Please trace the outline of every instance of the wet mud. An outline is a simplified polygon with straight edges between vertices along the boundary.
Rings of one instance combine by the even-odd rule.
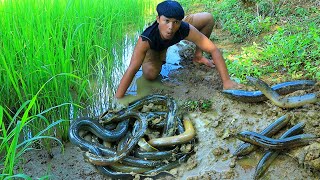
[[[183,68],[179,68],[170,72],[167,78],[161,82],[165,88],[161,88],[158,86],[150,86],[148,93],[158,93],[171,96],[177,101],[180,115],[189,116],[195,128],[197,142],[195,145],[195,153],[180,167],[170,170],[174,177],[159,177],[162,179],[253,179],[256,166],[265,151],[264,149],[260,148],[248,155],[240,158],[233,157],[232,154],[242,142],[235,137],[236,133],[247,130],[259,132],[281,116],[287,113],[293,114],[288,126],[289,127],[301,122],[305,123],[304,133],[314,134],[320,137],[320,103],[310,104],[305,105],[299,108],[287,109],[280,108],[274,105],[270,101],[266,101],[259,103],[249,103],[239,102],[229,99],[222,94],[222,85],[218,74],[215,68],[209,68],[202,65],[191,63],[192,49],[185,44],[180,46],[182,57],[180,64]],[[45,151],[31,151],[25,155],[25,160],[20,167],[25,173],[34,177],[41,177],[50,174],[52,179],[110,179],[99,174],[92,165],[84,161],[81,150],[71,144],[66,144],[64,153],[61,153],[59,147],[54,148],[50,157]],[[318,179],[320,176],[320,151],[319,142],[314,142],[309,146],[299,147],[281,152],[277,159],[273,162],[261,179]],[[195,110],[191,111],[184,105],[189,101],[203,101],[207,100],[212,102],[211,106],[207,111]],[[309,91],[319,91],[319,82],[316,87]],[[278,132],[278,138],[285,130]]]
[[[265,150],[261,148],[244,157],[236,158],[231,155],[242,142],[235,137],[236,133],[247,130],[252,131],[259,132],[280,117],[288,113],[292,114],[288,127],[290,127],[300,122],[305,122],[304,133],[309,133],[320,137],[320,103],[310,104],[305,105],[299,108],[287,109],[280,108],[274,105],[269,101],[258,103],[249,103],[239,102],[229,99],[222,94],[222,86],[221,81],[216,69],[193,63],[191,59],[193,50],[192,45],[184,44],[177,45],[180,49],[179,53],[182,59],[178,65],[184,67],[171,70],[167,78],[162,79],[161,86],[155,86],[151,85],[146,93],[158,93],[171,96],[176,100],[179,107],[179,112],[181,116],[189,116],[195,128],[197,142],[195,146],[195,153],[190,157],[186,163],[170,171],[175,177],[161,177],[157,179],[186,179],[190,180],[205,179],[253,179],[255,168],[263,154]],[[71,144],[66,144],[64,153],[61,153],[59,147],[54,148],[50,156],[44,151],[31,151],[25,155],[25,161],[21,164],[20,169],[26,174],[31,175],[35,178],[51,174],[51,179],[110,179],[99,174],[92,165],[84,161],[81,150]],[[261,179],[318,179],[320,176],[320,142],[314,142],[307,146],[299,147],[281,152],[277,159],[273,162]],[[207,110],[195,109],[191,111],[186,104],[191,101],[203,101],[205,100],[212,102]],[[320,91],[319,82],[316,87],[310,91]],[[279,137],[286,129],[278,133],[275,137]],[[131,95],[128,99],[132,100],[135,96]],[[298,93],[309,93],[307,91]]]

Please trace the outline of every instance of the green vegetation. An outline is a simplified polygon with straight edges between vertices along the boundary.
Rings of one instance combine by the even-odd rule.
[[[249,8],[244,7],[242,3],[237,0],[225,0],[223,1],[218,1],[214,6],[215,8],[213,12],[213,16],[218,19],[216,20],[222,28],[224,30],[228,31],[232,37],[234,42],[242,42],[254,36],[258,35],[262,33],[270,30],[271,25],[273,25],[275,21],[270,17],[266,15],[271,13],[264,4],[257,4],[257,7]],[[259,9],[254,12],[255,8]]]
[[[210,110],[212,106],[212,104],[213,104],[211,100],[189,100],[185,102],[184,102],[181,107],[182,110],[183,108],[183,110],[191,112],[196,111],[206,112]]]
[[[0,14],[1,18],[0,35],[0,80],[2,84],[0,102],[7,110],[13,113],[25,102],[31,99],[44,82],[58,74],[69,73],[82,78],[76,79],[66,76],[60,76],[56,78],[42,90],[29,114],[37,114],[49,107],[54,107],[58,104],[67,103],[81,104],[89,99],[92,94],[90,90],[90,81],[102,71],[107,82],[111,81],[111,72],[115,62],[114,55],[114,49],[121,43],[125,36],[128,27],[137,29],[143,27],[144,23],[143,16],[144,10],[147,6],[141,1],[126,0],[122,1],[96,1],[86,0],[82,1],[72,0],[28,0],[20,1],[6,0],[0,2]],[[62,118],[69,118],[71,105],[62,107],[57,111],[49,113],[50,121]],[[67,138],[68,123],[61,127],[58,134],[62,134],[63,139]],[[72,112],[75,118],[79,110],[77,106],[73,106]],[[40,123],[37,127],[42,128]]]
[[[21,1],[11,0],[1,0],[0,5],[0,80],[2,84],[0,90],[1,95],[0,100],[0,168],[1,174],[0,179],[7,178],[31,178],[23,174],[15,174],[14,167],[20,160],[23,153],[34,148],[45,148],[50,152],[50,146],[55,142],[61,143],[68,139],[68,131],[71,117],[78,117],[81,106],[90,104],[93,95],[91,81],[98,77],[103,75],[104,82],[111,86],[112,80],[111,73],[115,64],[122,63],[116,57],[122,56],[123,43],[128,31],[138,31],[145,25],[144,18],[155,2],[147,0],[125,0],[119,1],[79,0],[25,0]]]
[[[62,119],[55,121],[51,123],[45,116],[45,114],[57,108],[62,107],[69,104],[63,104],[47,109],[40,113],[35,115],[29,115],[29,113],[36,104],[38,96],[45,86],[56,77],[53,77],[44,84],[31,100],[27,101],[21,105],[14,116],[11,116],[9,112],[4,109],[3,106],[0,106],[0,128],[1,136],[0,153],[7,155],[0,158],[0,169],[2,172],[0,176],[2,178],[30,178],[23,174],[14,174],[14,168],[17,163],[21,160],[21,156],[27,151],[35,149],[34,143],[39,142],[41,146],[42,139],[46,139],[46,145],[50,145],[48,140],[53,140],[57,142],[62,146],[62,142],[57,138],[50,135],[55,131],[59,133],[57,125],[67,121]],[[42,123],[47,127],[43,129],[39,129],[37,121]],[[38,129],[38,132],[35,134],[30,134],[32,129]],[[27,136],[23,135],[23,131],[29,131]],[[60,74],[66,76],[73,76],[75,75],[69,74]],[[10,122],[8,125],[4,122]]]
[[[221,28],[229,33],[232,41],[237,43],[244,42],[242,50],[234,59],[226,59],[229,70],[232,76],[239,78],[241,81],[245,81],[245,76],[249,75],[254,76],[270,76],[271,73],[279,73],[287,79],[320,79],[320,58],[319,44],[320,24],[320,10],[312,4],[314,2],[309,2],[278,0],[224,0],[214,2],[212,13]]]

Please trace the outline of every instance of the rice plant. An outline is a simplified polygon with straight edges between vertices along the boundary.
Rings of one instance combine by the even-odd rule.
[[[20,106],[34,96],[47,79],[62,73],[67,73],[82,78],[73,78],[69,76],[59,76],[53,79],[51,83],[47,84],[42,90],[29,111],[30,115],[38,114],[48,108],[64,103],[89,104],[93,93],[90,81],[98,77],[102,67],[104,79],[107,83],[112,83],[111,75],[114,64],[119,60],[114,58],[114,48],[121,45],[128,29],[135,31],[143,27],[145,11],[152,1],[148,0],[123,0],[119,1],[77,0],[2,0],[0,4],[0,81],[2,85],[0,89],[0,104],[8,113],[15,114]],[[51,111],[47,113],[51,123],[58,119],[68,119],[71,115],[76,118],[80,110],[79,107],[67,106],[61,106],[58,111]],[[58,134],[62,139],[67,139],[68,122],[61,122]],[[48,125],[42,121],[35,121],[33,125],[40,130]]]
[[[21,159],[24,153],[35,148],[41,148],[46,147],[49,152],[51,144],[55,142],[61,145],[66,140],[71,116],[76,116],[84,103],[91,103],[87,101],[92,95],[90,81],[95,78],[101,76],[99,67],[103,67],[103,75],[107,83],[112,83],[110,75],[117,60],[114,56],[114,50],[116,46],[121,48],[122,42],[128,29],[138,29],[143,27],[144,10],[148,9],[152,1],[142,0],[125,0],[117,2],[113,1],[83,0],[2,0],[0,4],[0,83],[2,81],[0,103],[0,179],[11,179],[15,178],[32,179],[15,168],[17,164]]]
[[[15,166],[19,161],[24,153],[35,148],[34,143],[37,142],[43,142],[42,139],[46,139],[46,142],[51,139],[59,143],[63,149],[62,142],[57,138],[49,135],[53,133],[48,131],[54,131],[57,129],[57,125],[68,120],[61,119],[53,122],[47,119],[45,115],[49,112],[69,104],[69,103],[62,104],[54,107],[49,108],[39,113],[34,115],[30,115],[30,112],[33,107],[36,106],[38,96],[43,89],[53,81],[56,77],[61,76],[70,76],[73,78],[79,78],[71,74],[60,74],[50,78],[47,82],[45,82],[35,94],[31,100],[25,101],[12,117],[10,112],[6,111],[4,107],[0,105],[0,127],[1,133],[0,140],[1,138],[0,151],[0,169],[2,173],[0,177],[5,178],[29,178],[23,174],[14,174]],[[34,135],[29,129],[35,129],[40,128],[35,126],[37,120],[38,121],[46,123],[46,127],[35,134]],[[28,133],[23,133],[25,129]]]

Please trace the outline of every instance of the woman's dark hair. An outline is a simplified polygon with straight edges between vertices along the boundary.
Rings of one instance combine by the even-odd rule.
[[[158,13],[158,16],[160,16],[162,15],[168,18],[174,18],[178,20],[182,20],[184,17],[184,11],[182,7],[178,2],[169,0],[167,0],[158,4],[156,9]]]

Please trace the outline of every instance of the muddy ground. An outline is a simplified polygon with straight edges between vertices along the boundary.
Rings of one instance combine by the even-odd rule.
[[[190,60],[192,53],[192,48],[180,47],[182,59],[180,64],[183,68],[171,71],[168,78],[161,83],[167,88],[155,88],[151,89],[151,93],[158,93],[172,96],[177,102],[180,109],[180,113],[190,117],[196,130],[196,134],[197,142],[195,148],[195,152],[186,163],[170,171],[176,177],[166,177],[160,179],[253,179],[255,167],[263,154],[264,150],[260,149],[240,159],[237,159],[231,155],[242,142],[234,137],[234,134],[246,130],[259,132],[281,116],[290,112],[293,116],[290,123],[293,125],[299,122],[305,122],[306,126],[304,130],[305,133],[310,133],[320,136],[320,103],[310,105],[306,105],[302,107],[288,110],[277,107],[269,101],[258,103],[244,103],[229,99],[221,93],[222,85],[219,76],[214,68],[212,69],[201,65],[195,64]],[[45,151],[36,151],[28,152],[25,156],[25,160],[20,167],[25,174],[30,175],[34,178],[50,175],[50,179],[110,179],[99,174],[92,165],[84,161],[81,150],[73,145],[69,143],[64,146],[64,153],[61,153],[59,147],[53,148],[51,156]],[[317,179],[320,177],[319,156],[319,142],[312,146],[300,147],[293,150],[283,152],[272,164],[262,179]],[[188,106],[188,102],[212,102],[211,106],[204,111],[200,108]],[[222,52],[236,50],[221,40],[222,45],[218,44]],[[275,84],[270,79],[264,78],[270,85]],[[311,90],[319,92],[319,88]],[[318,167],[317,171],[311,167]]]
[[[320,104],[308,105],[303,107],[290,110],[286,110],[275,106],[269,101],[253,104],[238,102],[224,97],[221,91],[222,86],[218,75],[215,69],[211,69],[201,65],[192,64],[190,60],[185,60],[180,63],[184,68],[175,71],[170,74],[168,79],[163,84],[170,88],[162,89],[152,89],[156,93],[166,94],[173,97],[178,103],[181,111],[185,112],[192,120],[197,133],[196,137],[198,141],[195,148],[195,152],[188,161],[188,162],[175,170],[171,171],[178,179],[252,179],[255,167],[264,151],[260,150],[240,159],[237,159],[231,156],[241,141],[237,140],[233,135],[238,132],[246,130],[255,131],[259,132],[269,124],[281,116],[287,113],[292,113],[293,117],[290,123],[306,122],[305,132],[315,134],[320,136],[320,124],[319,120]],[[45,151],[33,151],[26,154],[26,159],[22,167],[25,173],[34,177],[41,177],[45,175],[51,175],[52,179],[109,179],[96,172],[93,166],[84,161],[81,150],[71,144],[66,144],[64,153],[60,153],[60,148],[54,148],[51,156]],[[263,179],[273,179],[278,178],[285,179],[317,179],[320,173],[318,171],[290,156],[290,150],[281,154],[266,173]],[[192,101],[206,101],[204,100],[212,101],[212,106],[205,112],[201,112],[201,109],[194,109],[191,112],[186,103]],[[317,160],[319,165],[319,150],[313,152],[311,160]]]

